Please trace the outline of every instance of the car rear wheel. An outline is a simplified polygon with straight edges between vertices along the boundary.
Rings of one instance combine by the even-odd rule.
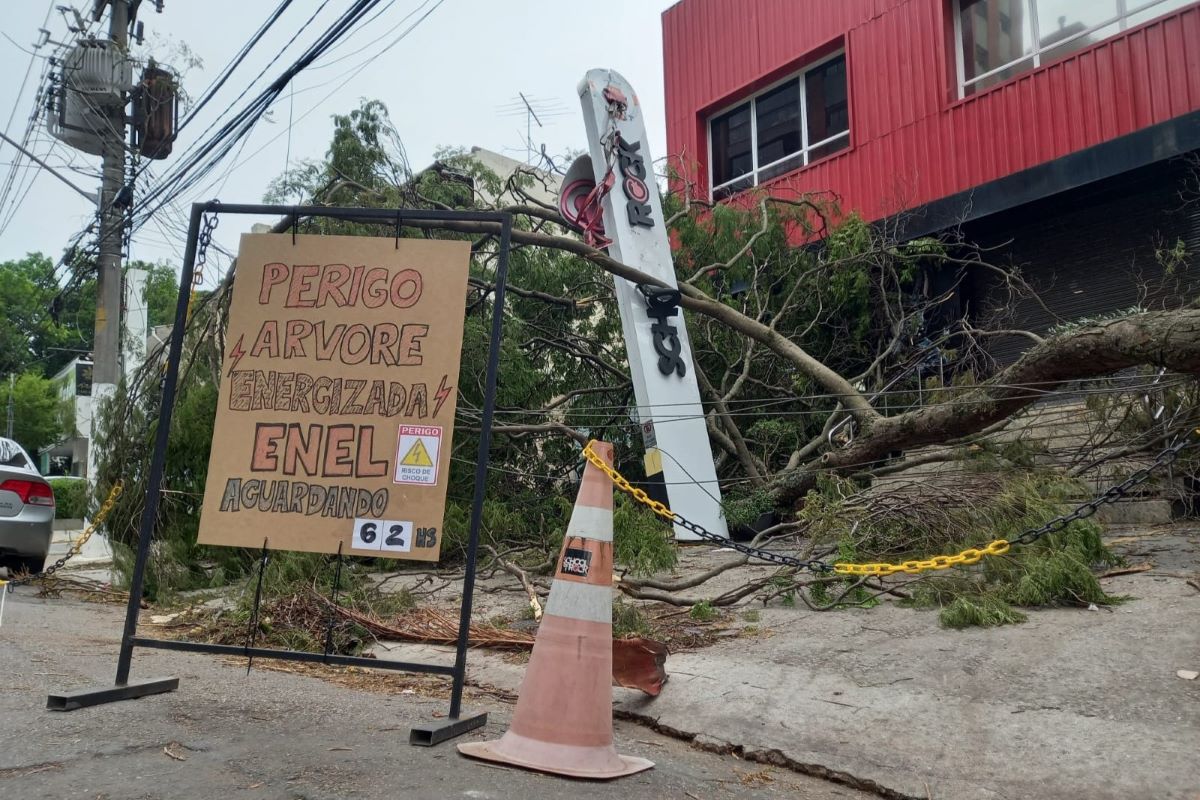
[[[7,568],[10,579],[11,578],[25,573],[34,574],[41,572],[45,563],[45,558],[9,556],[0,560],[0,564]]]

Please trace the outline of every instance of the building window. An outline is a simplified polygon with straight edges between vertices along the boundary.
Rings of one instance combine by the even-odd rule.
[[[1139,24],[1188,5],[1195,0],[956,0],[957,10],[954,21],[956,33],[959,95],[965,97],[1050,61],[1087,47]]]
[[[711,118],[709,122],[710,178],[714,199],[722,199],[742,190],[766,181],[849,146],[849,113],[845,54],[840,52],[768,88]]]

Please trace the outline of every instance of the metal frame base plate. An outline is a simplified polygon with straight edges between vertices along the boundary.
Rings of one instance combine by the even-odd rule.
[[[487,712],[477,714],[461,716],[457,718],[449,718],[436,722],[414,726],[410,732],[409,745],[420,746],[433,746],[485,725],[488,717]]]
[[[179,679],[174,677],[163,677],[131,682],[98,689],[88,689],[48,695],[46,709],[56,711],[70,711],[82,708],[173,691],[178,688]]]

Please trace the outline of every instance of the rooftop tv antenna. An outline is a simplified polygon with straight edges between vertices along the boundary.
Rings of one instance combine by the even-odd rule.
[[[532,138],[532,127],[536,123],[539,128],[545,128],[544,119],[551,125],[554,118],[570,115],[571,111],[558,100],[543,100],[519,91],[517,96],[504,105],[498,106],[496,110],[503,116],[524,116],[526,120],[526,129],[524,137],[527,155],[526,162],[532,164],[535,155],[540,158],[541,149],[534,146]]]

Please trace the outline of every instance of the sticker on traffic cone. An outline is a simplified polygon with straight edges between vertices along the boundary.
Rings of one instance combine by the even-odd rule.
[[[457,750],[468,756],[572,777],[609,779],[633,774],[654,767],[651,761],[617,754],[612,742],[612,659],[611,588],[612,582],[613,486],[607,477],[590,462],[586,467],[558,563],[558,567],[509,729],[500,740],[459,744]],[[592,448],[611,465],[612,445],[593,441]]]

